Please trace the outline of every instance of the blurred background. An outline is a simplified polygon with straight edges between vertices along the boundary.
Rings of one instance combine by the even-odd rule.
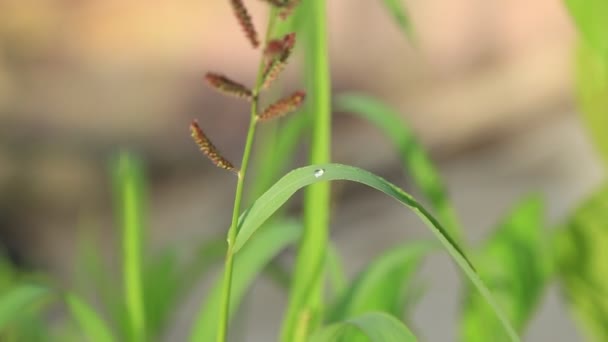
[[[213,167],[197,150],[188,133],[188,123],[196,117],[228,159],[239,161],[247,127],[246,104],[216,94],[202,82],[205,71],[219,71],[250,85],[254,80],[259,53],[249,47],[226,2],[191,0],[1,0],[0,5],[0,243],[19,267],[46,270],[66,284],[71,284],[78,239],[84,229],[100,231],[99,245],[109,261],[119,258],[108,162],[117,151],[127,148],[141,156],[149,179],[148,248],[152,250],[173,245],[188,252],[199,242],[226,229],[231,211],[234,176]],[[532,192],[544,194],[549,224],[559,223],[576,204],[602,182],[602,170],[574,106],[573,57],[578,37],[562,2],[555,0],[447,0],[406,1],[417,38],[415,43],[408,41],[377,1],[332,0],[328,3],[333,94],[356,90],[373,95],[398,109],[433,157],[445,179],[470,242],[480,241],[515,201]],[[404,213],[400,206],[360,186],[345,185],[336,200],[332,222],[333,238],[343,256],[349,274],[354,274],[372,257],[401,239],[430,236],[413,214]],[[458,305],[459,275],[447,256],[437,255],[426,261],[422,274],[429,288],[414,312],[415,327],[426,341],[450,341],[454,335]],[[399,159],[391,145],[376,129],[351,116],[335,115],[333,161],[367,168],[406,188],[412,188],[401,172]],[[554,288],[542,300],[540,312],[527,330],[525,341],[575,341],[582,340]],[[264,308],[265,314],[245,318],[251,341],[273,341],[287,298],[267,281],[260,280],[248,305]],[[202,290],[185,303],[167,339],[178,338],[189,325],[202,296]],[[292,63],[283,84],[287,92],[302,84],[297,63]],[[266,7],[261,1],[247,1],[259,30],[265,21]]]

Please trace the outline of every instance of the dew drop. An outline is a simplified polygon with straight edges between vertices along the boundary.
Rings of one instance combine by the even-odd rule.
[[[314,176],[317,178],[321,177],[325,172],[325,170],[323,169],[316,169],[314,172]]]

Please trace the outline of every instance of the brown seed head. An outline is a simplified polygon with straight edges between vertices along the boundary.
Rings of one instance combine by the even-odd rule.
[[[299,5],[300,1],[301,0],[288,0],[287,4],[284,7],[279,14],[279,17],[284,20],[291,15],[294,9]]]
[[[252,91],[243,85],[232,80],[228,78],[223,75],[215,73],[207,73],[205,77],[207,82],[211,87],[224,94],[246,99],[250,101],[252,98]]]
[[[242,0],[231,0],[233,11],[245,33],[248,39],[254,48],[257,48],[259,44],[257,33],[253,24],[253,22]]]
[[[263,78],[262,89],[267,89],[283,70],[292,52],[295,45],[295,33],[289,33],[280,39],[272,40],[267,46],[265,50],[265,55],[268,59],[263,74]]]
[[[287,97],[284,98],[269,106],[265,111],[260,114],[258,114],[258,118],[260,121],[264,121],[283,116],[298,109],[303,102],[306,96],[305,92],[301,91],[296,91],[296,92]]]
[[[211,142],[204,133],[198,124],[197,120],[193,120],[190,126],[191,135],[196,144],[198,145],[201,152],[205,155],[211,160],[213,164],[220,168],[228,170],[238,174],[238,170],[226,159],[221,155],[217,149]]]

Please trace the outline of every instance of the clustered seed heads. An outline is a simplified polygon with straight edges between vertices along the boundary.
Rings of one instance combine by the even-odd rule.
[[[303,91],[296,91],[296,92],[287,97],[284,98],[271,105],[263,112],[258,115],[258,120],[264,121],[284,116],[291,112],[295,111],[300,107],[304,100],[306,95]]]
[[[206,155],[217,167],[228,170],[233,172],[238,173],[238,170],[234,167],[232,163],[222,156],[217,149],[205,134],[198,124],[198,123],[195,119],[190,126],[191,135],[195,142],[199,147],[202,153]]]
[[[262,55],[263,63],[260,81],[253,90],[221,74],[210,72],[206,74],[205,79],[210,87],[224,94],[251,101],[256,114],[252,119],[263,121],[284,116],[300,107],[306,96],[305,92],[297,91],[271,105],[262,112],[257,112],[258,96],[261,91],[267,89],[278,76],[285,67],[295,45],[295,33],[289,33],[281,38],[271,40],[267,42]],[[240,176],[240,171],[221,154],[208,138],[195,120],[190,125],[191,135],[198,147],[216,166],[233,172]],[[246,36],[255,49],[259,46],[258,36],[251,17],[242,0],[230,0],[234,12]],[[263,0],[280,10],[279,17],[285,20],[301,0]]]

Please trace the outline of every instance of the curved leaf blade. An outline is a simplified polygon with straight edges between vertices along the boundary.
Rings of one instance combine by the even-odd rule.
[[[407,11],[401,0],[382,0],[385,7],[392,16],[403,32],[409,40],[413,40],[414,38],[413,28]]]
[[[606,260],[608,256],[608,186],[605,186],[585,202],[579,209],[575,211],[567,224],[566,229],[559,234],[556,240],[557,272],[560,279],[562,289],[570,307],[587,336],[589,341],[608,341],[608,280],[606,276],[608,272],[608,264]]]
[[[396,317],[402,317],[404,308],[403,297],[403,291],[412,275],[417,269],[421,258],[437,246],[429,242],[420,241],[415,243],[409,243],[398,246],[382,254],[373,261],[359,274],[346,291],[338,300],[328,315],[328,321],[333,322],[356,316],[371,311],[387,312]]]
[[[235,257],[230,306],[230,315],[233,316],[247,290],[255,279],[272,259],[286,247],[294,243],[298,238],[301,232],[299,225],[292,221],[276,221],[261,230],[259,235],[252,239]],[[190,340],[203,342],[216,340],[218,319],[217,313],[220,304],[222,285],[222,279],[218,279],[206,298],[203,306],[197,317]]]
[[[404,324],[394,317],[385,313],[377,312],[370,312],[354,318],[330,325],[322,329],[311,338],[311,342],[358,341],[364,336],[368,342],[414,342],[418,340]]]
[[[73,294],[67,294],[65,297],[65,301],[73,317],[78,323],[87,341],[96,342],[111,342],[116,341],[105,321],[87,304],[80,298]]]
[[[544,240],[543,205],[542,199],[536,196],[531,196],[520,203],[506,216],[499,228],[482,247],[476,255],[477,264],[480,275],[488,285],[515,327],[519,332],[523,331],[528,321],[531,317],[539,301],[548,278],[549,270],[549,260]],[[465,292],[465,300],[462,310],[461,341],[473,342],[490,341],[504,341],[508,338],[500,329],[500,324],[491,314],[491,308],[469,287]]]
[[[29,309],[31,305],[49,295],[49,291],[47,288],[36,285],[26,284],[24,285],[18,285],[7,292],[0,297],[0,331],[9,323],[14,319],[16,319],[28,309]]]
[[[447,189],[432,161],[413,133],[402,119],[397,111],[374,98],[366,95],[353,93],[339,96],[336,102],[338,109],[351,113],[368,121],[382,131],[391,141],[398,151],[403,163],[403,169],[408,171],[417,186],[428,200],[440,220],[456,240],[460,241],[461,234],[455,212],[449,198]]]
[[[355,167],[337,164],[323,164],[303,167],[292,171],[279,180],[250,207],[239,219],[239,230],[234,247],[235,253],[244,246],[249,239],[268,218],[277,210],[297,191],[305,186],[323,181],[346,180],[361,183],[384,193],[410,209],[420,218],[442,244],[453,259],[491,306],[513,341],[520,341],[508,320],[494,300],[490,292],[478,275],[473,266],[462,250],[436,218],[432,215],[410,195],[396,186],[380,177],[369,172]]]

